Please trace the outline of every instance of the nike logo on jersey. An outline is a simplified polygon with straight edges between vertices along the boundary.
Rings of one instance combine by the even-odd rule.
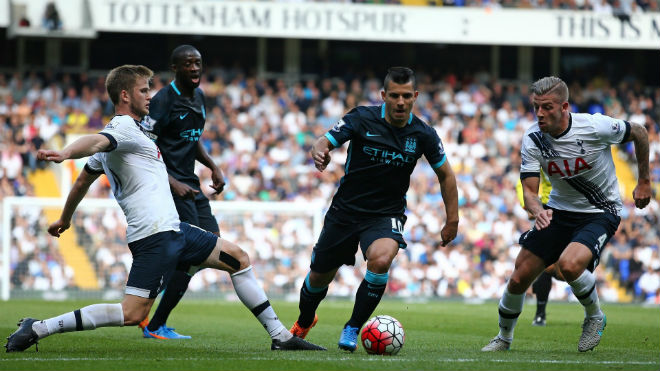
[[[184,115],[180,115],[179,117],[182,121],[189,113],[190,112],[185,113]]]
[[[376,134],[370,133],[368,130],[366,133],[367,138],[368,137],[373,137],[380,136],[380,134]]]

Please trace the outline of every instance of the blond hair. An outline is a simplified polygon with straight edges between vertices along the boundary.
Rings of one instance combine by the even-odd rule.
[[[569,95],[569,91],[567,86],[565,82],[559,78],[554,76],[545,77],[538,80],[532,84],[530,89],[532,93],[538,96],[542,95],[551,94],[555,94],[559,99],[562,103],[568,101]]]

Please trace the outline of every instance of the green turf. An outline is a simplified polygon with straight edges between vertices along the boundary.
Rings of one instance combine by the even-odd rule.
[[[602,342],[593,352],[579,353],[577,347],[583,311],[578,303],[551,303],[548,307],[548,326],[544,328],[531,326],[534,307],[526,306],[516,330],[516,339],[510,351],[496,354],[484,354],[479,351],[497,332],[497,303],[476,304],[448,301],[422,303],[383,301],[375,313],[392,315],[401,321],[406,331],[406,342],[401,352],[395,357],[368,356],[360,346],[354,354],[339,351],[336,346],[341,327],[350,314],[352,304],[348,301],[325,301],[319,310],[319,322],[307,339],[329,348],[328,352],[270,352],[270,340],[261,326],[241,304],[236,302],[183,300],[168,324],[175,327],[179,332],[193,336],[193,340],[169,341],[143,339],[136,328],[105,328],[87,332],[59,334],[40,341],[38,353],[33,347],[22,353],[1,353],[0,370],[311,370],[660,370],[660,318],[658,308],[605,304],[604,309],[609,319]],[[8,335],[15,330],[16,321],[23,316],[50,317],[92,303],[86,302],[56,302],[14,300],[0,303],[0,335]],[[286,326],[290,326],[297,316],[297,304],[275,301],[274,306]]]

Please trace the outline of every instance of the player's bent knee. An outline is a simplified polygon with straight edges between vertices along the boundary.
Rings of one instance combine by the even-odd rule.
[[[156,298],[145,298],[127,294],[121,304],[124,318],[124,326],[131,326],[138,325],[148,314],[155,299]]]
[[[391,265],[392,261],[388,256],[378,256],[380,257],[370,259],[368,262],[368,269],[375,273],[384,273],[388,272]]]
[[[579,261],[566,259],[558,261],[559,271],[562,277],[567,281],[572,281],[576,279],[581,275],[585,268]]]
[[[226,270],[232,273],[245,269],[250,266],[250,260],[248,254],[236,244],[224,241],[222,248],[219,253],[219,262],[231,269]]]
[[[123,306],[124,326],[136,326],[147,316],[148,312],[148,307],[146,310],[142,308],[132,308]]]
[[[507,287],[509,292],[513,294],[521,294],[525,292],[530,285],[527,281],[528,280],[523,280],[521,276],[519,275],[512,275],[509,280]]]

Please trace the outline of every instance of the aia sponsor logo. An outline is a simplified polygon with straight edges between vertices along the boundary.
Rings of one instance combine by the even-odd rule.
[[[560,160],[556,161],[548,161],[548,176],[559,175],[561,178],[574,176],[579,174],[580,172],[588,170],[592,168],[583,158],[579,157],[574,160],[574,161],[567,159]]]

